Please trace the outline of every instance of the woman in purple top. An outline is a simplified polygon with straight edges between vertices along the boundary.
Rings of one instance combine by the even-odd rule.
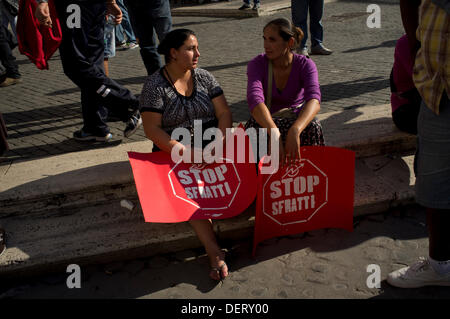
[[[307,145],[324,145],[323,135],[320,123],[314,118],[320,109],[321,96],[317,69],[314,62],[305,56],[294,53],[295,48],[299,45],[303,37],[303,33],[300,28],[296,27],[287,19],[281,18],[269,22],[264,28],[263,33],[265,54],[258,55],[249,62],[247,69],[248,82],[247,93],[247,101],[252,117],[247,123],[245,127],[262,127],[268,129],[268,134],[271,135],[271,128],[275,129],[274,134],[281,135],[280,144],[280,162],[283,163],[286,159],[290,162],[300,158],[300,146]],[[268,91],[268,66],[271,61],[273,72],[271,100],[271,108],[267,106],[266,96]],[[286,107],[291,116],[281,118],[277,116],[280,110],[286,111]]]

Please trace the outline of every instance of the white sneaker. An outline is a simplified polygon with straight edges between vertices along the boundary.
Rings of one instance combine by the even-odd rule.
[[[139,44],[131,42],[132,43],[127,44],[128,48],[129,49],[133,50],[131,49],[139,48]]]
[[[387,278],[387,281],[390,285],[401,288],[417,288],[425,286],[450,286],[450,273],[445,275],[441,275],[436,272],[432,267],[428,259],[428,258],[421,257],[419,261],[415,263],[408,267],[405,267],[390,273]]]

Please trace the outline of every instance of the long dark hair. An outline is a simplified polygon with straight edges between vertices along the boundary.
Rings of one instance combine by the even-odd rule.
[[[173,48],[178,50],[191,35],[195,36],[195,34],[192,30],[188,29],[175,29],[168,33],[159,45],[157,52],[164,55],[166,64],[170,62],[172,58],[170,52],[170,50]]]

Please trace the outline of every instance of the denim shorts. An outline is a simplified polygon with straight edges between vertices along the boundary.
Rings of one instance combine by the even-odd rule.
[[[105,23],[104,36],[105,45],[104,46],[104,58],[110,58],[115,56],[115,35],[114,28],[115,30],[115,25],[109,23]]]
[[[416,201],[425,207],[439,209],[450,209],[450,102],[445,91],[440,104],[440,114],[438,115],[433,112],[422,102],[420,112],[418,118],[418,144],[415,161],[416,167]]]

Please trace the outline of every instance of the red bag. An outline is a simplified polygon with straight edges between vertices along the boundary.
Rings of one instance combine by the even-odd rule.
[[[49,68],[48,61],[58,48],[62,40],[62,33],[60,24],[54,4],[54,0],[50,0],[48,2],[50,14],[52,21],[52,28],[41,25],[34,15],[37,4],[35,0],[19,0],[19,11],[17,24],[16,28],[19,48],[20,52],[25,55],[41,70]]]

